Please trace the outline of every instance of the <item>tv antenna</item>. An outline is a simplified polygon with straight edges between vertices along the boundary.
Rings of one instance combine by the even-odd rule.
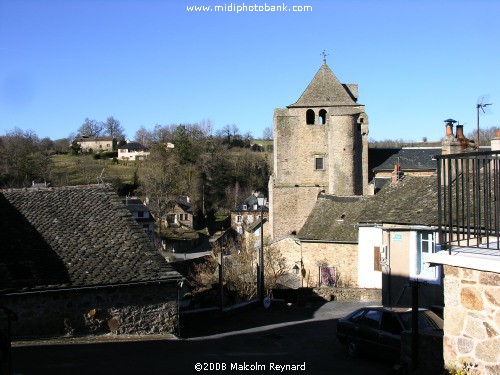
[[[479,150],[480,142],[480,120],[479,122],[480,114],[480,108],[484,115],[488,112],[484,109],[493,104],[494,103],[487,103],[489,100],[489,95],[479,96],[476,107],[477,111],[477,147]]]
[[[98,176],[97,177],[98,185],[104,184],[104,178],[103,176],[105,169],[104,167],[100,175]]]

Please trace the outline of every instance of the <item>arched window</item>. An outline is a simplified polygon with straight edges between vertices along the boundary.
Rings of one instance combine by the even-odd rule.
[[[315,114],[313,110],[312,109],[308,109],[306,112],[306,124],[310,125],[314,125],[315,121]]]
[[[325,109],[321,109],[319,112],[319,123],[322,125],[326,124],[326,115],[327,113]]]

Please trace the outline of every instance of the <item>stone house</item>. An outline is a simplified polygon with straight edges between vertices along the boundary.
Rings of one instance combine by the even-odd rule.
[[[117,140],[110,136],[104,136],[100,137],[79,137],[74,140],[80,145],[83,152],[93,152],[112,151],[116,149],[117,144]]]
[[[148,148],[137,142],[130,142],[118,147],[118,160],[134,161],[147,159],[150,153]]]
[[[437,228],[436,194],[435,189],[436,177],[417,177],[409,176],[401,180],[386,184],[379,193],[373,196],[360,196],[342,197],[324,194],[319,197],[316,204],[301,230],[297,233],[296,240],[298,245],[293,247],[278,245],[289,261],[289,267],[299,264],[305,269],[304,282],[310,286],[319,286],[327,284],[344,287],[367,288],[382,289],[382,303],[389,305],[409,305],[412,297],[405,287],[411,279],[426,278],[428,285],[421,295],[421,305],[430,307],[436,305],[442,306],[442,283],[439,269],[427,267],[423,258],[427,253],[435,250],[435,235]],[[419,208],[415,209],[414,201],[419,199]],[[330,276],[325,281],[325,273]]]
[[[195,228],[195,215],[193,207],[190,200],[190,196],[186,196],[178,199],[172,203],[171,208],[165,216],[165,224],[167,227],[178,226],[182,226],[187,227],[193,229]]]
[[[11,325],[14,338],[65,335],[103,334],[107,333],[130,334],[173,333],[177,326],[177,304],[178,282],[182,278],[156,251],[145,233],[122,203],[117,195],[104,186],[73,187],[30,189],[13,189],[0,191],[0,243],[0,305],[7,307],[17,314],[19,320]],[[0,326],[4,327],[5,320],[0,316]]]
[[[142,201],[142,200],[136,197],[126,197],[122,202],[130,212],[135,221],[140,225],[149,236],[152,236],[154,233],[154,225],[155,221],[153,216],[150,210]]]
[[[233,209],[231,211],[231,227],[235,232],[239,234],[240,238],[244,243],[251,248],[260,248],[261,240],[262,227],[264,231],[263,236],[264,240],[269,239],[270,235],[270,229],[269,225],[264,225],[268,222],[269,212],[269,207],[267,201],[263,204],[258,201],[264,199],[264,195],[260,192],[256,191]]]

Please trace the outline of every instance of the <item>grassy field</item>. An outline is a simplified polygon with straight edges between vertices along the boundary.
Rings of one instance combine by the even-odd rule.
[[[69,155],[52,155],[53,172],[52,185],[56,186],[71,185],[76,185],[92,183],[97,183],[97,177],[102,175],[105,182],[111,182],[119,178],[124,183],[132,183],[134,178],[134,173],[137,169],[137,172],[140,177],[140,163],[130,162],[120,162],[119,164],[113,163],[112,159],[106,160],[96,160],[90,155],[81,155],[77,156]]]

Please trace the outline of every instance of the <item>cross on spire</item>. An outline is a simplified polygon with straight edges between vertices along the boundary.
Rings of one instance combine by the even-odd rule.
[[[326,56],[330,55],[326,53],[324,49],[320,55],[324,56],[323,57],[323,63],[326,64]]]

